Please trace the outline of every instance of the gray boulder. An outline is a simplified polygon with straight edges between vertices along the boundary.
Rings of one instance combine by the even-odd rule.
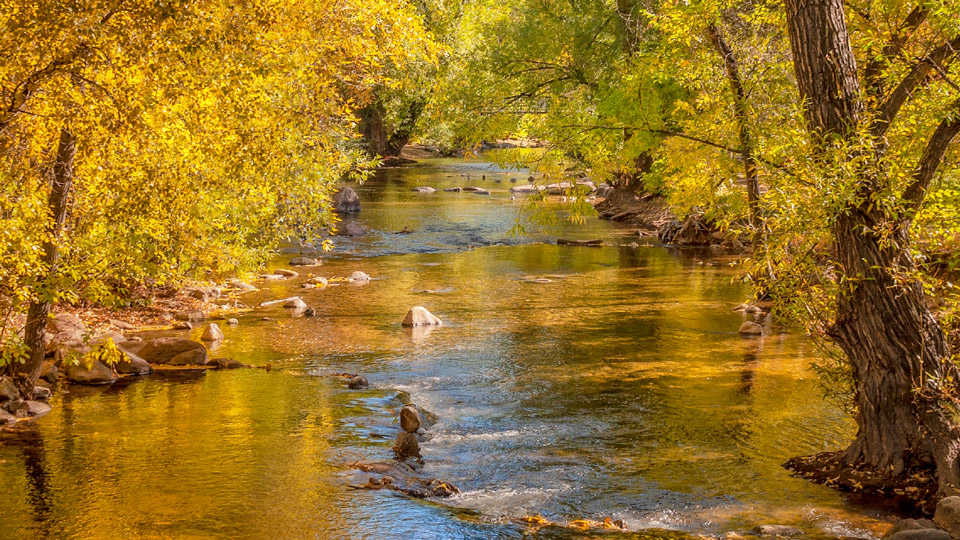
[[[339,236],[354,237],[361,236],[367,234],[368,229],[363,226],[353,222],[349,222],[338,228],[337,235]]]
[[[292,266],[313,266],[317,265],[321,262],[317,259],[309,257],[296,257],[291,259],[289,263]]]
[[[20,400],[20,393],[13,381],[10,377],[3,376],[5,377],[0,377],[0,402]]]
[[[410,191],[412,191],[420,193],[428,193],[426,194],[434,193],[437,191],[435,188],[427,186],[419,186],[414,188]]]
[[[805,533],[801,530],[793,527],[782,525],[764,525],[753,528],[751,532],[760,536],[788,537],[795,536],[800,536]]]
[[[361,208],[359,198],[355,191],[350,187],[344,186],[334,194],[332,201],[333,205],[336,212],[342,214],[352,214],[359,213]]]
[[[134,352],[149,363],[154,364],[177,366],[194,365],[205,365],[208,361],[207,351],[203,344],[190,340],[172,337],[148,340],[137,344],[139,349]]]
[[[368,386],[368,382],[366,378],[360,375],[358,375],[348,380],[348,388],[353,389],[360,389],[364,387]]]
[[[42,366],[41,369],[40,379],[45,381],[49,383],[56,383],[59,376],[59,372],[54,362],[50,361],[45,361]]]
[[[306,303],[299,297],[294,297],[287,300],[282,304],[284,308],[300,310],[304,310],[308,307]]]
[[[758,336],[763,334],[762,326],[761,325],[751,321],[744,321],[740,327],[738,331],[741,335]]]
[[[119,374],[134,375],[139,375],[151,373],[154,369],[147,361],[134,353],[127,350],[120,344],[118,347],[124,355],[122,360],[115,365],[115,369]]]
[[[370,281],[371,277],[367,274],[361,271],[354,271],[349,278],[349,282],[361,282]]]
[[[218,325],[214,323],[211,323],[205,328],[203,333],[200,339],[204,341],[217,342],[224,340],[224,336]]]
[[[945,531],[934,528],[929,528],[925,529],[913,529],[901,531],[882,538],[888,540],[951,540],[950,534]]]
[[[438,326],[442,325],[442,321],[422,306],[416,306],[411,308],[402,322],[402,325],[407,327],[428,326]]]
[[[68,380],[73,383],[91,385],[96,385],[111,384],[117,380],[117,375],[112,369],[101,362],[94,360],[88,368],[82,360],[79,364],[66,366],[66,375]]]
[[[407,433],[414,433],[421,427],[421,421],[417,409],[411,405],[407,405],[400,410],[400,420],[401,426]]]
[[[953,538],[960,538],[960,497],[956,496],[947,497],[939,501],[935,510],[934,521],[937,526],[947,532]]]

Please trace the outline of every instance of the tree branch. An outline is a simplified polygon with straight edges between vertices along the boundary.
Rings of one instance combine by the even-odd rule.
[[[952,114],[946,118],[940,123],[928,142],[923,155],[913,175],[913,179],[904,191],[903,198],[906,203],[906,220],[908,224],[919,210],[925,198],[927,190],[935,175],[948,148],[954,139],[960,132],[960,101],[957,101],[952,109]]]
[[[892,122],[903,106],[912,96],[917,87],[921,85],[936,68],[940,67],[954,56],[960,49],[960,36],[956,36],[935,49],[916,64],[904,78],[883,104],[879,105],[877,117],[874,121],[872,132],[875,137],[881,137],[885,134]]]

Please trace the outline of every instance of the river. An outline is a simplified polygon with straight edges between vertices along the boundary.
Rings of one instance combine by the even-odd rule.
[[[410,539],[607,537],[558,527],[535,530],[514,520],[533,514],[562,524],[579,518],[622,519],[633,532],[612,538],[687,538],[688,533],[712,535],[774,523],[800,527],[812,538],[875,537],[893,518],[834,491],[791,476],[781,465],[789,457],[844,447],[856,430],[849,417],[821,396],[809,364],[818,352],[800,333],[774,331],[764,338],[744,339],[735,332],[745,316],[731,309],[749,297],[732,259],[707,250],[671,249],[637,241],[631,229],[590,218],[584,226],[562,221],[524,236],[509,236],[523,201],[510,199],[511,179],[526,183],[526,173],[499,169],[484,160],[429,160],[415,166],[385,170],[357,189],[364,208],[354,220],[372,230],[368,236],[341,240],[314,274],[336,278],[360,269],[375,278],[366,285],[337,284],[322,289],[300,290],[303,279],[262,283],[262,290],[241,298],[250,305],[299,293],[318,312],[316,318],[292,318],[279,306],[246,313],[213,354],[274,369],[160,373],[99,388],[71,386],[53,397],[53,411],[0,443],[0,476],[7,505],[0,519],[0,538],[281,538]],[[389,459],[401,392],[439,418],[421,442],[426,474],[449,480],[463,491],[449,499],[413,500],[388,491],[353,490],[348,485],[366,480],[350,463]],[[422,305],[445,321],[442,327],[414,332],[398,324],[413,305]],[[605,239],[606,248],[574,247],[551,244],[557,236]],[[439,188],[478,185],[493,193],[413,193],[419,184]],[[348,390],[334,372],[364,373],[372,385],[364,390]]]

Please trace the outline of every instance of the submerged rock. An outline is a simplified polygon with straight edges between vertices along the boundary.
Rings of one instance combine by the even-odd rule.
[[[420,193],[435,193],[437,190],[434,188],[427,186],[419,186],[414,188],[410,191],[412,191]]]
[[[181,321],[172,325],[172,328],[176,330],[189,330],[193,328],[193,323],[186,321]]]
[[[450,188],[446,188],[442,191],[447,192],[462,192],[462,188],[460,187],[452,187]]]
[[[404,431],[401,431],[397,436],[393,449],[396,459],[403,461],[407,459],[416,458],[418,461],[422,459],[420,452],[418,440],[416,434]]]
[[[801,530],[793,527],[782,525],[763,525],[754,528],[751,532],[758,535],[763,536],[787,537],[794,536],[799,536],[805,533]]]
[[[320,260],[315,258],[307,257],[295,257],[289,261],[289,265],[294,266],[314,266],[320,264]]]
[[[348,388],[353,389],[360,389],[364,387],[368,386],[368,380],[362,376],[358,375],[353,377],[348,380]]]
[[[239,321],[235,318],[230,318],[225,322],[230,326],[235,326],[239,324]]]
[[[274,273],[275,275],[287,277],[298,277],[299,273],[295,271],[287,269],[280,268],[275,270]]]
[[[343,214],[350,214],[359,213],[361,209],[360,200],[356,192],[348,186],[344,186],[336,192],[332,199],[333,206],[336,212]]]
[[[425,308],[421,306],[416,306],[411,308],[402,322],[403,326],[411,327],[424,326],[439,326],[443,324],[441,320],[430,312]]]
[[[205,329],[200,339],[204,341],[217,342],[224,340],[224,336],[218,325],[214,323],[210,323]]]
[[[215,366],[219,369],[227,369],[250,368],[255,367],[249,364],[242,363],[236,360],[228,358],[215,358],[210,360],[209,364]]]

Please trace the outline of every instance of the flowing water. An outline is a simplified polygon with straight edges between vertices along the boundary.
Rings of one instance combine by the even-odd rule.
[[[241,317],[214,354],[274,369],[160,373],[103,388],[71,387],[54,395],[52,413],[2,438],[0,468],[6,510],[0,517],[1,538],[412,538],[686,538],[688,533],[714,535],[771,523],[799,526],[812,538],[875,537],[892,518],[829,489],[790,476],[780,465],[789,457],[842,447],[853,436],[853,424],[837,407],[822,399],[808,365],[817,351],[798,334],[773,332],[762,339],[742,339],[736,332],[744,316],[730,309],[749,295],[730,260],[705,251],[630,246],[632,230],[590,218],[583,226],[561,223],[527,236],[509,236],[521,203],[510,199],[510,178],[526,183],[526,173],[502,171],[483,161],[435,160],[415,167],[387,170],[358,189],[364,208],[355,221],[371,229],[369,236],[341,240],[323,266],[307,270],[331,278],[362,270],[375,278],[364,286],[343,284],[310,291],[298,288],[303,279],[267,283],[241,300],[247,304],[299,294],[319,312],[316,318],[293,318],[281,308],[260,308]],[[350,489],[367,478],[349,464],[389,459],[402,393],[440,418],[421,442],[426,474],[449,480],[463,491],[448,500],[413,500],[391,492]],[[579,518],[623,520],[634,533],[583,533],[562,527],[530,528],[515,521],[534,514],[562,524]],[[399,325],[409,306],[423,305],[445,321],[441,328],[412,331]],[[606,239],[608,248],[569,247],[543,242],[557,236]],[[410,192],[418,184],[437,187],[481,185],[493,194]],[[364,390],[348,390],[334,372],[364,373],[372,385]]]

